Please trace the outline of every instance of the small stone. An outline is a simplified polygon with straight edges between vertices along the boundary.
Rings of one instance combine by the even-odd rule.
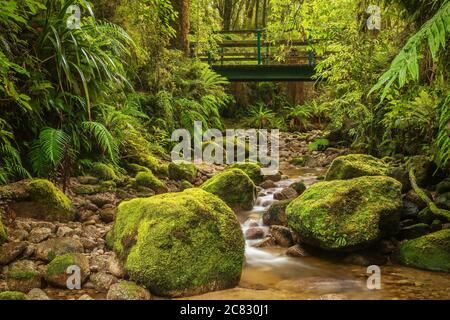
[[[50,261],[56,257],[56,256],[61,255],[68,253],[82,253],[84,250],[82,245],[79,240],[72,238],[61,237],[63,238],[53,238],[40,243],[36,246],[36,250],[35,255],[37,259],[44,261]]]
[[[28,239],[28,237],[29,233],[25,230],[21,229],[17,229],[9,232],[8,234],[11,239],[15,241],[23,241]]]
[[[96,290],[102,292],[108,292],[109,288],[114,284],[118,282],[118,279],[114,276],[104,272],[99,272],[90,276],[90,280],[93,284]]]
[[[151,296],[150,292],[146,289],[137,285],[136,283],[129,281],[122,281],[112,285],[109,290],[107,296],[107,300],[150,300]]]
[[[260,242],[257,242],[259,243],[253,245],[253,247],[262,248],[275,246],[276,245],[276,241],[275,240],[272,236],[269,236],[265,238]]]
[[[71,228],[64,226],[62,226],[58,228],[56,235],[59,237],[63,237],[70,236],[74,234],[74,230]]]
[[[31,231],[29,235],[29,241],[33,243],[39,243],[49,238],[52,233],[52,231],[50,228],[44,227],[40,227],[42,228],[36,228]]]
[[[275,193],[274,195],[274,199],[279,200],[284,200],[293,199],[297,197],[298,195],[296,190],[295,190],[291,187],[288,187],[284,188],[280,191]]]
[[[306,250],[298,244],[295,245],[290,247],[289,247],[287,251],[286,250],[286,255],[293,257],[301,257],[310,256],[308,252],[304,251]]]
[[[267,181],[263,181],[259,186],[264,189],[276,188],[276,184],[271,180],[265,180]]]
[[[105,223],[109,223],[113,221],[114,221],[115,213],[115,207],[111,205],[105,205],[99,212],[99,214],[103,222],[104,221]]]
[[[277,244],[283,247],[289,247],[293,245],[294,243],[291,231],[289,228],[283,226],[273,225],[270,228],[269,232],[275,240]]]
[[[24,242],[9,242],[11,243],[7,243],[0,247],[0,265],[6,265],[12,262],[23,253],[27,246],[28,245]]]
[[[251,240],[264,238],[264,231],[262,228],[258,227],[254,227],[247,229],[245,232],[245,238]]]
[[[33,261],[29,260],[20,260],[9,265],[7,273],[6,272],[7,286],[9,291],[19,291],[25,293],[29,292],[33,288],[41,288],[41,276],[36,267]]]
[[[34,288],[28,292],[28,297],[32,300],[50,300],[50,299],[46,293],[42,290],[38,288]]]
[[[94,299],[90,296],[88,294],[84,294],[77,299],[79,300],[96,300]]]

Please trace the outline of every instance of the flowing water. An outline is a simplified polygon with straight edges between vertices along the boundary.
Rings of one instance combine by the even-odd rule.
[[[312,256],[297,258],[285,256],[286,248],[277,247],[255,248],[254,245],[261,240],[246,240],[245,256],[246,260],[239,287],[192,297],[194,299],[450,299],[450,276],[445,273],[423,271],[392,264],[381,265],[381,289],[369,290],[367,286],[368,268],[344,263],[338,259],[321,258]],[[317,177],[324,174],[324,169],[290,168],[281,169],[290,178],[276,182],[276,188],[266,189],[260,193],[252,210],[238,213],[238,218],[244,233],[249,227],[260,226],[267,235],[269,228],[262,223],[262,215],[274,201],[273,194],[295,181],[303,180],[307,187],[318,181]]]

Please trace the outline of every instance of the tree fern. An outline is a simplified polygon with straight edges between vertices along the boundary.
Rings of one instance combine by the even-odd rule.
[[[410,37],[406,44],[392,62],[390,68],[383,74],[375,85],[371,89],[369,94],[384,87],[381,96],[383,100],[390,88],[397,79],[400,87],[404,86],[410,80],[418,81],[419,77],[419,68],[420,50],[422,45],[426,41],[432,55],[433,59],[437,59],[440,49],[445,48],[447,35],[450,33],[450,1],[446,0],[436,14],[423,25],[417,33]]]

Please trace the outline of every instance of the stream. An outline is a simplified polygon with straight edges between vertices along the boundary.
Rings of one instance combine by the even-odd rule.
[[[367,272],[367,267],[343,263],[337,259],[309,256],[298,258],[285,255],[287,249],[277,246],[261,248],[253,246],[263,240],[246,240],[245,255],[246,260],[239,286],[232,289],[207,293],[199,296],[191,297],[191,299],[263,299],[267,300],[284,299],[381,299],[450,299],[450,277],[445,273],[424,271],[405,267],[391,263],[381,266],[381,289],[368,290],[367,285],[367,279],[371,274]],[[263,225],[262,215],[274,201],[273,194],[278,191],[296,181],[302,180],[307,187],[318,181],[317,177],[323,175],[327,169],[319,168],[298,168],[288,167],[280,170],[289,178],[276,183],[276,188],[266,189],[261,191],[252,210],[237,213],[244,234],[249,227],[260,226],[267,235],[269,227]]]

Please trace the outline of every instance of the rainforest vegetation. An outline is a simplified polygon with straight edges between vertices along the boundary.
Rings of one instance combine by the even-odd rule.
[[[0,265],[7,265],[28,251],[26,241],[42,246],[26,256],[47,264],[44,276],[22,259],[13,263],[0,279],[8,279],[9,291],[0,293],[0,299],[29,299],[17,292],[41,287],[41,276],[49,286],[64,288],[61,276],[69,265],[81,265],[83,282],[89,278],[98,292],[108,292],[108,299],[148,299],[151,294],[174,297],[201,294],[238,285],[245,259],[244,240],[267,237],[267,233],[239,224],[234,211],[252,210],[258,191],[279,187],[274,183],[288,178],[281,174],[262,178],[257,164],[237,164],[230,168],[213,169],[169,162],[175,141],[170,140],[173,130],[183,128],[193,132],[195,121],[201,121],[203,130],[235,128],[278,129],[283,133],[281,159],[297,168],[329,168],[314,177],[324,181],[311,186],[298,181],[272,196],[277,201],[262,218],[272,234],[263,241],[289,248],[292,256],[302,256],[294,230],[305,244],[324,250],[350,252],[372,246],[380,240],[400,235],[398,241],[408,239],[407,245],[392,250],[402,264],[434,271],[450,272],[450,179],[450,95],[449,68],[450,0],[17,0],[0,0],[0,214],[0,242],[10,249],[0,249]],[[309,58],[314,55],[314,74],[308,83],[260,82],[231,82],[212,68],[225,55],[221,44],[227,41],[254,41],[256,33],[262,32],[272,64],[296,64],[297,42],[305,42]],[[27,212],[27,218],[65,223],[75,219],[98,234],[78,243],[63,240],[78,233],[76,225],[42,225],[34,221],[16,222],[21,212]],[[88,273],[94,269],[83,253],[97,252],[98,246],[116,256],[125,272],[108,259],[107,272]],[[401,199],[409,199],[423,215],[396,217],[404,205]],[[372,6],[379,8],[379,27],[371,28],[367,21],[373,18]],[[355,218],[341,223],[341,216],[335,212],[350,212]],[[108,288],[126,273],[129,281],[118,282],[113,292]],[[292,142],[299,143],[300,149],[288,149]],[[428,241],[438,246],[427,252]]]

